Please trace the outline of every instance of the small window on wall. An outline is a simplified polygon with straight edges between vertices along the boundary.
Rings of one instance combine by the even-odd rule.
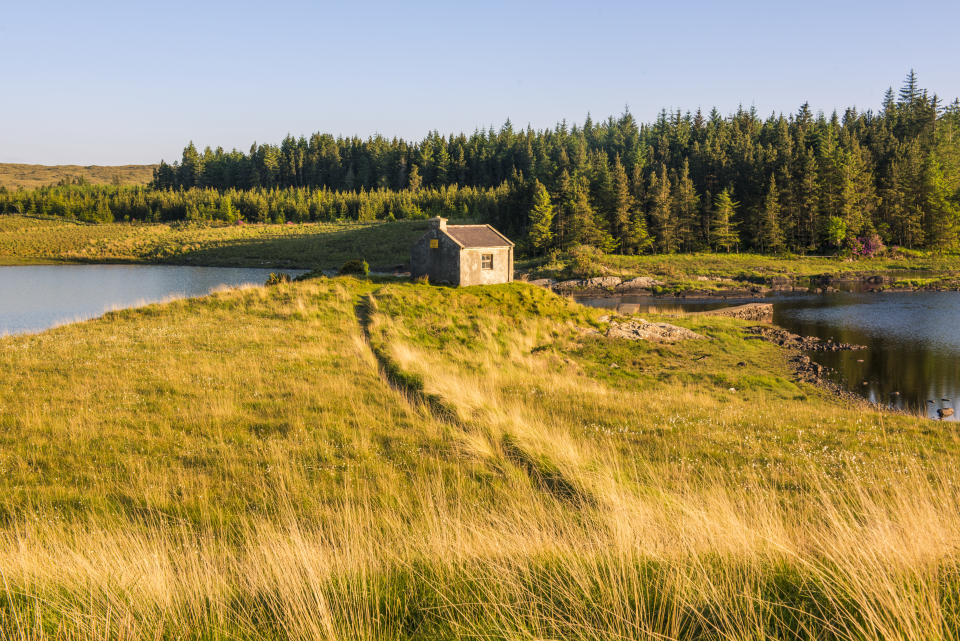
[[[493,254],[481,254],[481,265],[482,269],[487,270],[493,270]]]

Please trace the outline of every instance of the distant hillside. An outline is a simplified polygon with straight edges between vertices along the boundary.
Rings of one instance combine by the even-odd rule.
[[[0,186],[13,187],[34,188],[54,184],[65,178],[81,177],[90,183],[101,184],[145,184],[152,180],[155,165],[94,166],[62,165],[47,166],[30,164],[0,163]]]

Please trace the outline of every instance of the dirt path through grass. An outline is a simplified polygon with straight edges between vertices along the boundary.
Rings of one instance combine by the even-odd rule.
[[[379,367],[381,377],[392,388],[401,394],[414,408],[422,407],[436,419],[466,434],[483,434],[487,436],[487,447],[499,453],[499,464],[509,464],[527,476],[534,487],[549,494],[554,498],[580,506],[594,505],[595,502],[587,490],[566,477],[558,466],[547,457],[527,451],[520,440],[509,432],[502,433],[499,438],[493,438],[489,431],[475,424],[475,420],[467,420],[462,417],[469,412],[441,394],[426,392],[423,378],[419,374],[405,370],[390,354],[386,335],[383,343],[374,339],[371,327],[378,312],[376,291],[360,296],[354,308],[360,329]]]

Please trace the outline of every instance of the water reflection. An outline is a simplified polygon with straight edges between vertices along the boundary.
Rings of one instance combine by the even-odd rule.
[[[819,353],[811,355],[820,363],[834,370],[837,381],[875,402],[887,404],[897,408],[935,416],[938,408],[953,407],[952,402],[960,393],[960,292],[904,292],[872,294],[839,294],[775,303],[774,322],[796,333],[866,345],[869,349],[860,351]]]

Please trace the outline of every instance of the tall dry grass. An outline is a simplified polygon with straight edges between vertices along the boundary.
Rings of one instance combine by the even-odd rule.
[[[955,488],[924,473],[881,495],[865,487],[833,487],[819,474],[818,499],[805,509],[784,507],[776,489],[762,484],[732,489],[719,480],[707,488],[698,481],[685,492],[652,485],[650,497],[621,497],[620,504],[572,512],[561,502],[518,490],[514,502],[497,507],[447,502],[442,486],[424,487],[416,501],[387,511],[376,505],[345,503],[332,508],[342,521],[323,526],[292,515],[246,521],[227,532],[162,522],[22,522],[3,530],[0,546],[6,604],[2,626],[11,638],[235,637],[254,638],[388,638],[446,636],[573,638],[767,638],[910,639],[955,638],[957,627],[956,554],[960,522]]]
[[[790,382],[777,349],[739,339],[736,320],[684,319],[715,338],[709,345],[655,346],[608,344],[583,332],[595,315],[523,286],[457,291],[336,279],[236,292],[112,314],[108,318],[35,336],[0,339],[0,366],[15,386],[0,392],[7,417],[0,466],[7,470],[0,537],[0,634],[9,639],[241,638],[245,639],[556,638],[585,639],[949,639],[957,637],[959,504],[954,440],[916,420],[847,407]],[[746,354],[752,364],[733,381],[741,393],[731,395],[721,373]],[[64,459],[63,440],[80,456],[101,452],[95,470]],[[386,363],[406,375],[389,384],[378,371]],[[692,365],[691,355],[706,351],[714,365]],[[9,451],[31,462],[15,468]],[[72,493],[61,486],[65,479],[81,482]],[[86,408],[76,421],[64,408]]]

